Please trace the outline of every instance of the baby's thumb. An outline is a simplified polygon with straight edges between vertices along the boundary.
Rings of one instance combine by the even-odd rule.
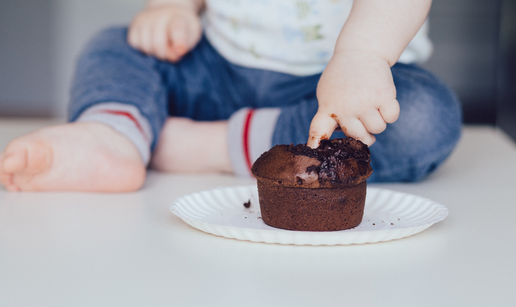
[[[336,128],[337,128],[338,124],[336,120],[329,116],[318,112],[313,118],[310,126],[309,137],[306,145],[312,148],[317,148],[319,145],[321,140],[329,139]]]

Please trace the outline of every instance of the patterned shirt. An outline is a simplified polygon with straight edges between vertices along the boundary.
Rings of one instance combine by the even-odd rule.
[[[206,0],[206,9],[203,17],[206,35],[211,44],[229,61],[235,64],[247,67],[271,70],[300,76],[321,73],[332,56],[338,35],[351,10],[353,0]],[[403,63],[422,62],[430,56],[433,47],[427,36],[427,24],[425,23],[398,60]]]

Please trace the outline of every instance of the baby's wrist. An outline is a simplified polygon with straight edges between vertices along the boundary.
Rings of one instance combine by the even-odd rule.
[[[373,61],[384,61],[389,64],[389,67],[392,67],[397,61],[390,58],[390,57],[379,52],[373,51],[375,50],[361,49],[342,48],[340,49],[336,49],[332,57],[336,59],[349,59],[353,58],[354,63],[361,62],[365,62],[369,63]]]

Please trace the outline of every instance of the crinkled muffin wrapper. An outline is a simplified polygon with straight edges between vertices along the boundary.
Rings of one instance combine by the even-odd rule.
[[[356,185],[331,188],[302,188],[286,187],[273,180],[258,178],[258,194],[263,222],[270,226],[283,229],[305,231],[334,231],[348,229],[358,226],[361,222],[363,217],[366,195],[366,180]]]

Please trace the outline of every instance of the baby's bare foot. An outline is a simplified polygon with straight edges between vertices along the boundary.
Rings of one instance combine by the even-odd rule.
[[[11,141],[0,156],[0,183],[10,191],[78,191],[101,192],[120,192],[137,190],[143,185],[145,178],[145,167],[136,148],[127,138],[108,126],[100,123],[85,123],[72,123],[44,128]]]
[[[230,160],[228,149],[227,131],[228,127],[227,121],[215,121],[211,122],[201,121],[194,121],[186,118],[170,117],[166,122],[161,133],[160,137],[151,161],[151,166],[158,170],[172,172],[224,172],[229,173],[233,171]]]

